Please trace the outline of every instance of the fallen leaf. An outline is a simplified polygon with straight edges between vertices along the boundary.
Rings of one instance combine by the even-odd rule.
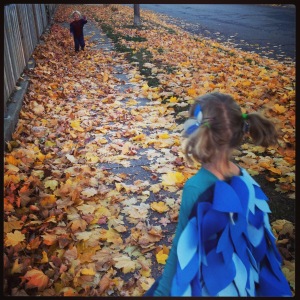
[[[26,285],[27,288],[36,288],[40,291],[44,290],[48,285],[49,281],[49,277],[44,274],[41,270],[33,269],[28,271],[27,271],[23,278],[27,280]]]
[[[165,212],[169,210],[169,208],[164,202],[160,201],[158,202],[152,202],[151,205],[150,205],[153,210],[158,212],[161,213]]]
[[[19,231],[17,230],[15,230],[12,234],[11,232],[7,233],[7,234],[5,238],[5,246],[15,246],[24,241],[25,241],[25,235]]]
[[[166,264],[166,261],[168,257],[167,253],[166,255],[162,249],[161,251],[159,251],[156,255],[157,262],[160,264]]]

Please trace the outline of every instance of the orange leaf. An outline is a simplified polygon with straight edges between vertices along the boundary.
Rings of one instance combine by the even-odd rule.
[[[35,238],[29,242],[26,248],[30,250],[38,249],[41,243],[40,237],[39,236]]]
[[[17,166],[19,161],[20,160],[18,160],[14,157],[11,155],[10,155],[6,157],[5,160],[6,163],[11,164]]]
[[[268,169],[270,170],[270,171],[276,174],[281,175],[282,172],[280,171],[282,170],[272,167]]]
[[[42,271],[35,269],[31,269],[33,270],[30,270],[25,274],[23,278],[24,278],[28,281],[26,285],[27,288],[38,288],[39,291],[43,290],[47,287],[49,280],[48,276],[46,276]]]
[[[44,240],[44,244],[49,245],[53,245],[57,240],[57,236],[53,234],[44,234],[46,235],[42,235],[42,236]]]

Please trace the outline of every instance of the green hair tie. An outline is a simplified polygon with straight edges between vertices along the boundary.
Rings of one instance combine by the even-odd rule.
[[[203,127],[204,126],[208,128],[210,128],[210,126],[209,121],[208,123],[207,121],[203,123]]]
[[[242,118],[245,120],[249,119],[248,118],[248,114],[246,113],[242,113]]]

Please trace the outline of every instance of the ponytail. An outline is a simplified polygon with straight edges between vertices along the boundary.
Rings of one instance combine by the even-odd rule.
[[[251,113],[247,115],[247,121],[246,121],[249,125],[249,134],[252,139],[254,144],[266,147],[277,144],[278,142],[278,134],[275,127],[273,123],[264,117],[257,113]]]

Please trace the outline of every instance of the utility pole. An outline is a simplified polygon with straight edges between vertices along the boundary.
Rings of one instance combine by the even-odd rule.
[[[139,26],[141,25],[140,16],[140,4],[134,4],[134,26]]]

